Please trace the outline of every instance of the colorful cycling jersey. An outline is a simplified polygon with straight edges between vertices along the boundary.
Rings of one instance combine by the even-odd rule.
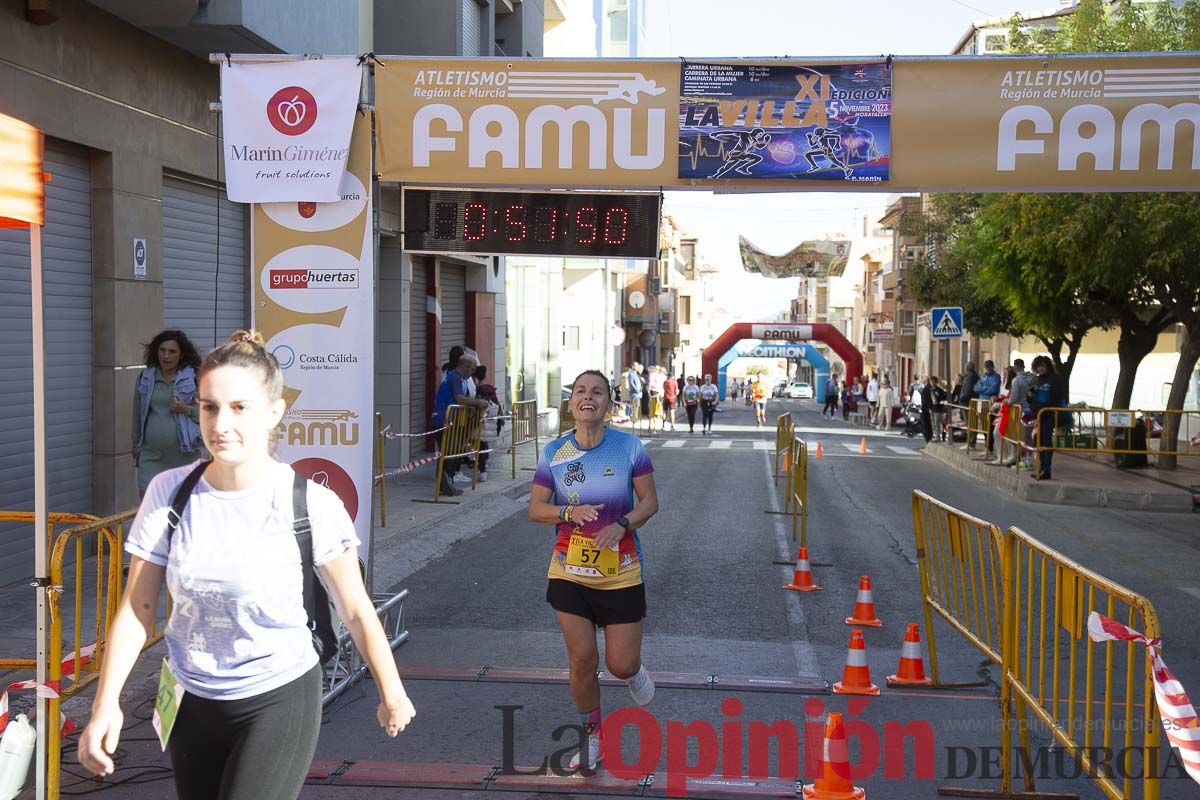
[[[683,398],[686,405],[691,406],[697,405],[699,403],[700,395],[700,391],[699,387],[693,384],[688,384],[683,389]]]
[[[604,574],[598,568],[587,566],[590,562],[586,548],[577,563],[567,563],[573,537],[589,537],[630,512],[636,504],[632,479],[653,472],[653,466],[640,439],[632,434],[607,428],[601,443],[589,449],[583,449],[578,444],[573,431],[548,443],[540,457],[532,482],[553,491],[551,502],[557,505],[604,504],[596,521],[586,524],[557,523],[557,537],[548,571],[548,577],[569,580],[598,589],[616,589],[639,585],[642,581],[642,552],[636,529],[629,531],[619,543],[614,574]]]
[[[718,387],[713,384],[704,384],[699,387],[700,394],[702,401],[708,404],[715,404],[718,399]]]

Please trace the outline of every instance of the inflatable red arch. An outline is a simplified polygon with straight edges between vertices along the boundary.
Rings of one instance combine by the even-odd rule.
[[[741,322],[732,325],[703,350],[701,374],[711,374],[715,378],[719,370],[719,359],[742,339],[760,339],[766,342],[778,341],[795,342],[816,340],[826,343],[844,362],[846,369],[845,380],[850,382],[863,375],[863,358],[861,352],[843,336],[838,329],[828,323],[759,323]]]

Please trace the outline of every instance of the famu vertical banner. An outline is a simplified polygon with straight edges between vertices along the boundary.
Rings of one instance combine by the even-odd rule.
[[[252,206],[253,320],[284,370],[287,410],[277,433],[277,455],[298,471],[336,491],[354,521],[366,555],[371,528],[374,347],[374,310],[370,119],[357,114],[339,202],[285,202]]]

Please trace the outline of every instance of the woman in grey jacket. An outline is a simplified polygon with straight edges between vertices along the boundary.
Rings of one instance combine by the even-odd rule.
[[[200,364],[199,353],[181,330],[163,330],[145,347],[145,367],[139,375],[132,404],[132,455],[137,471],[139,495],[143,495],[151,479],[162,471],[191,463],[203,454],[203,442],[197,421],[199,413],[197,401],[196,370]]]

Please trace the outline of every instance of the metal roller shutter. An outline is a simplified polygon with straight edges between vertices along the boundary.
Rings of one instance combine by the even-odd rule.
[[[454,264],[443,261],[441,265],[442,311],[440,360],[444,363],[451,347],[458,345],[474,348],[476,343],[466,341],[466,266]]]
[[[428,416],[426,412],[426,304],[426,276],[427,262],[424,257],[414,256],[412,260],[412,288],[410,296],[410,340],[411,344],[410,423],[412,432],[422,432],[428,429]]]
[[[483,16],[489,9],[480,5],[476,0],[461,0],[463,15],[463,57],[480,56],[490,55],[483,50],[483,33],[484,27]]]
[[[93,360],[92,325],[91,199],[90,160],[85,150],[47,141],[44,168],[54,176],[46,188],[46,224],[43,231],[44,312],[47,377],[47,434],[48,506],[51,511],[91,513],[93,480],[92,397]],[[33,511],[33,413],[31,295],[28,231],[0,229],[0,348],[0,426],[0,508]],[[0,586],[32,576],[34,545],[31,526],[0,523]]]
[[[226,339],[231,332],[247,325],[246,302],[247,287],[246,272],[245,213],[243,206],[232,202],[221,192],[218,230],[216,187],[164,175],[162,201],[163,235],[164,327],[181,329],[189,336],[201,354]]]

